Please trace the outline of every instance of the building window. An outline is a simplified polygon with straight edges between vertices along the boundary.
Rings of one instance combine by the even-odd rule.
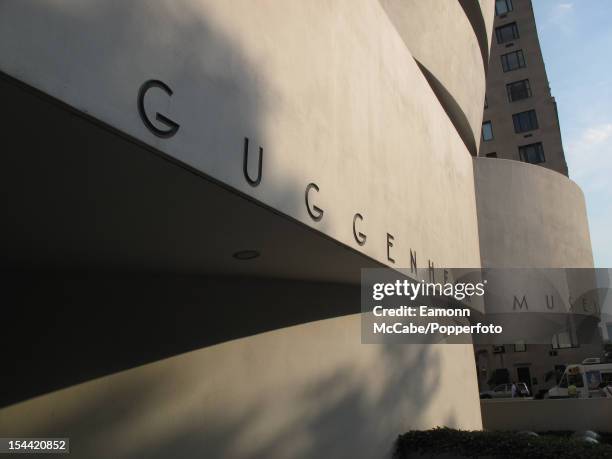
[[[515,133],[521,133],[530,131],[538,128],[538,123],[536,114],[535,110],[530,110],[524,112],[518,113],[513,115],[513,120]]]
[[[526,352],[526,345],[524,341],[519,341],[514,344],[514,351],[517,352]]]
[[[566,331],[553,335],[552,340],[552,349],[564,349],[578,347],[573,343],[572,338],[570,333]]]
[[[496,354],[501,354],[505,353],[505,346],[503,345],[494,345],[493,348],[493,353]],[[507,369],[501,369],[499,371],[503,371],[507,373]],[[498,370],[495,370],[496,373]]]
[[[506,72],[526,67],[524,55],[522,50],[518,50],[501,56],[503,71]]]
[[[511,11],[513,10],[512,0],[496,0],[495,5],[496,13],[498,16],[506,14]]]
[[[512,102],[528,98],[532,96],[529,80],[527,79],[510,83],[506,85],[507,89],[508,101]]]
[[[495,31],[498,44],[501,44],[512,41],[516,39],[520,38],[518,28],[516,22],[514,22],[496,28]]]
[[[496,152],[490,152],[492,153],[488,153],[487,152],[486,157],[491,158],[496,158],[498,157]]]
[[[520,160],[528,163],[537,164],[545,162],[544,150],[541,142],[532,144],[526,145],[519,147]],[[558,348],[553,345],[554,349]]]
[[[487,121],[482,124],[482,137],[483,141],[489,141],[493,139],[493,134],[492,125],[491,121]]]

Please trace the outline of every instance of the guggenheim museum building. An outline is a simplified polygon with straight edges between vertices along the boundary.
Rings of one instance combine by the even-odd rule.
[[[593,267],[583,192],[565,176],[536,164],[478,156],[495,6],[494,0],[5,0],[0,3],[0,171],[2,300],[0,410],[0,437],[70,438],[70,455],[80,458],[375,458],[388,454],[398,433],[444,425],[464,429],[482,429],[473,345],[403,345],[363,344],[360,339],[360,269],[379,267]]]

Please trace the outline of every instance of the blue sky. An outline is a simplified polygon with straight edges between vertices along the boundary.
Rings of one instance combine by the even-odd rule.
[[[552,94],[557,101],[565,153],[571,179],[578,183],[584,192],[587,204],[591,237],[596,267],[612,268],[612,35],[612,27],[609,22],[612,15],[612,0],[577,0],[571,1],[549,0],[533,0],[539,36]]]

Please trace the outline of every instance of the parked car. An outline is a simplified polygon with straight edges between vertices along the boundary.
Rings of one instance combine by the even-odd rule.
[[[512,383],[507,384],[501,384],[492,389],[492,390],[480,392],[480,399],[503,398],[512,398]],[[516,383],[517,387],[517,397],[526,397],[530,395],[529,390],[526,384],[520,382]]]

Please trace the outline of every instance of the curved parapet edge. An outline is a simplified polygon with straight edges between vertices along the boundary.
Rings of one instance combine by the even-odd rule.
[[[566,176],[539,166],[516,161],[487,158],[474,158],[474,173],[482,267],[506,268],[523,267],[552,268],[590,268],[594,266],[584,195],[580,187]]]
[[[480,48],[485,74],[487,73],[491,42],[490,37],[493,17],[490,10],[486,5],[492,5],[492,2],[473,0],[458,0],[472,26]],[[489,21],[485,20],[486,17]]]
[[[404,43],[418,64],[442,106],[471,154],[475,156],[478,150],[486,85],[486,70],[488,63],[488,25],[492,18],[485,18],[477,1],[466,1],[449,2],[445,0],[433,0],[426,2],[414,0],[378,0]]]

